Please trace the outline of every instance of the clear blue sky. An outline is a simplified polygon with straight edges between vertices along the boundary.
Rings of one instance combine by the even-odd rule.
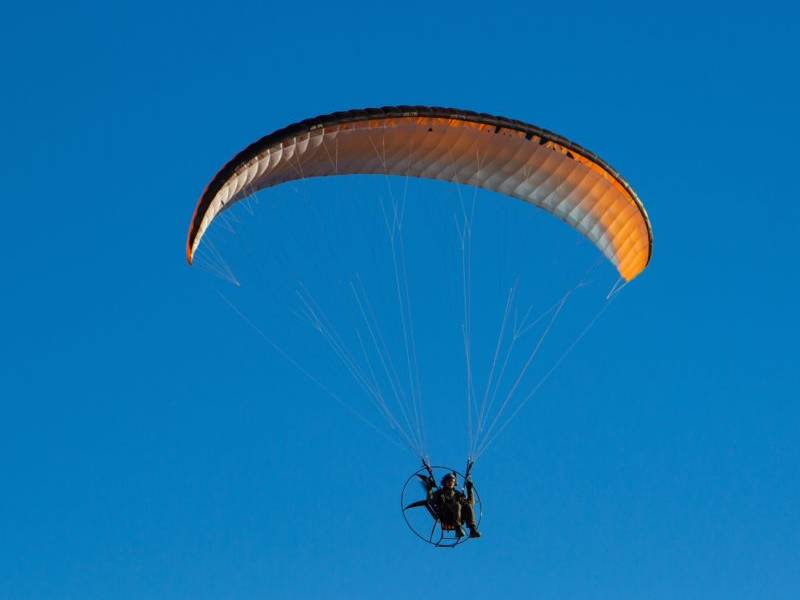
[[[797,314],[800,189],[797,178],[799,17],[759,3],[755,13],[687,4],[661,14],[576,6],[545,13],[524,3],[481,2],[444,11],[433,4],[85,3],[6,7],[1,26],[0,158],[5,216],[0,245],[4,277],[0,307],[0,599],[415,598],[445,591],[477,597],[707,599],[800,598],[800,405],[798,401]],[[230,156],[255,139],[292,121],[340,109],[401,103],[453,106],[518,118],[561,133],[598,153],[629,179],[649,210],[655,233],[655,256],[648,270],[625,290],[476,466],[476,478],[485,502],[483,538],[456,551],[431,550],[406,531],[398,507],[399,488],[417,461],[361,424],[275,353],[220,297],[220,290],[274,337],[299,345],[298,322],[276,316],[294,298],[245,282],[236,289],[184,263],[185,234],[194,204],[207,181]],[[430,448],[437,462],[463,462],[463,370],[457,336],[450,343],[422,340]],[[528,248],[546,274],[574,251],[577,275],[597,255],[557,222],[539,218],[528,245],[510,245],[525,282],[540,282],[517,253]],[[310,371],[370,414],[368,405],[318,340],[305,348]],[[331,188],[310,187],[309,202],[355,196],[359,187],[326,182]],[[369,228],[370,219],[351,208],[341,226]],[[493,272],[492,252],[475,251],[476,269]],[[308,281],[322,290],[325,269],[316,267]],[[419,186],[435,203],[442,186]],[[425,286],[411,289],[419,305]],[[330,229],[333,243],[347,230]]]

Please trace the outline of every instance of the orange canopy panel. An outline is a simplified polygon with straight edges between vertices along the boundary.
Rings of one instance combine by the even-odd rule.
[[[474,186],[517,198],[546,210],[586,236],[614,264],[626,282],[633,279],[646,268],[652,253],[652,232],[647,213],[629,183],[594,154],[552,132],[519,121],[456,109],[400,106],[339,112],[299,122],[264,137],[233,157],[208,184],[195,209],[187,239],[187,259],[190,264],[204,233],[216,216],[236,202],[260,190],[289,181],[305,178],[350,174],[387,174],[441,180]]]

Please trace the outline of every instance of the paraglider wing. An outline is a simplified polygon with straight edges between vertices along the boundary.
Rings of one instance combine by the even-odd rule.
[[[354,174],[384,174],[443,180],[482,188],[529,202],[554,215],[590,239],[628,282],[646,267],[652,254],[652,233],[646,211],[630,186],[610,167],[594,154],[552,132],[519,121],[462,110],[430,107],[399,106],[341,112],[302,121],[275,132],[249,146],[226,164],[208,185],[195,208],[187,240],[187,259],[190,264],[203,236],[215,217],[233,204],[262,189],[302,178]]]

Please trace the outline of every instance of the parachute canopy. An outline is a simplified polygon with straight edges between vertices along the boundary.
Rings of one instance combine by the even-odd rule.
[[[304,178],[351,174],[383,174],[442,180],[482,188],[529,202],[554,215],[590,239],[628,282],[645,269],[652,254],[652,231],[646,211],[632,188],[618,173],[591,152],[547,130],[515,120],[463,110],[420,106],[401,106],[346,111],[304,120],[265,136],[236,155],[209,183],[196,206],[188,234],[187,259],[190,264],[203,236],[215,217],[233,204],[265,188]]]

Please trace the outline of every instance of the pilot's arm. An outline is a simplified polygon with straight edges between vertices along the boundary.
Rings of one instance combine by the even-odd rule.
[[[467,494],[466,497],[466,501],[469,505],[469,506],[473,507],[475,502],[473,490],[474,486],[471,478],[467,478],[465,482],[465,486]]]

